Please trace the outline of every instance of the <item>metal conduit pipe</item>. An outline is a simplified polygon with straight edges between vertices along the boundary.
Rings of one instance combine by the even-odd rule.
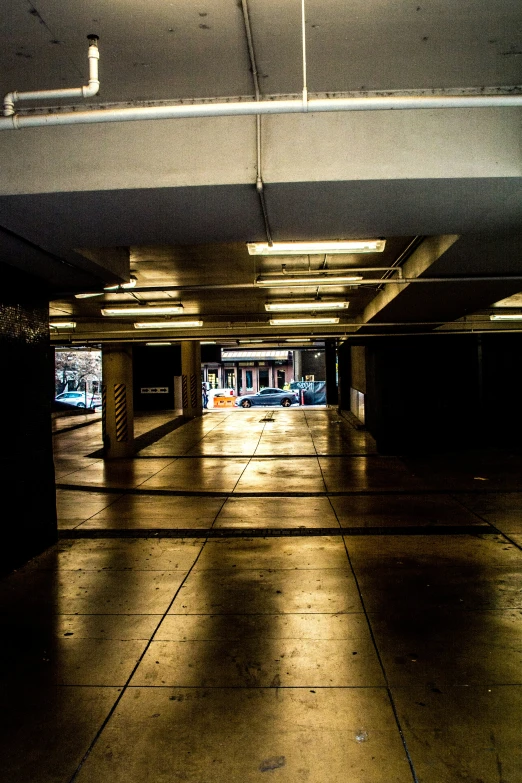
[[[328,283],[328,278],[324,278],[326,282],[302,284],[297,280],[290,279],[288,286],[277,286],[278,290],[295,285],[307,288],[327,287],[331,285],[338,288],[349,287],[358,287],[363,285],[400,284],[406,284],[418,282],[429,283],[467,283],[496,282],[522,282],[522,275],[516,276],[509,275],[505,276],[444,277],[428,278],[403,278],[399,277],[387,279],[368,279],[346,283]],[[236,283],[181,285],[163,285],[137,286],[132,289],[108,292],[99,290],[98,294],[130,294],[158,292],[172,292],[183,293],[183,291],[199,291],[237,289],[250,289],[259,287],[257,283]],[[61,292],[58,298],[73,296],[77,291]],[[351,271],[365,271],[355,269]]]
[[[21,101],[52,100],[66,98],[88,98],[92,97],[98,93],[100,85],[98,74],[98,63],[99,59],[98,40],[99,40],[97,35],[92,34],[87,37],[90,42],[88,51],[89,77],[88,85],[75,88],[67,88],[39,91],[32,91],[20,92],[16,91],[8,93],[4,98],[3,107],[3,112],[6,117],[13,117],[15,120],[15,104]]]
[[[258,195],[268,244],[272,245],[272,237],[265,197],[264,190],[264,183],[262,175],[262,140],[261,117],[258,113],[256,116],[256,191]],[[242,7],[246,38],[254,88],[256,102],[261,102],[261,94],[259,84],[259,79],[254,47],[248,4],[247,0],[242,0]]]
[[[310,112],[332,112],[402,110],[522,107],[522,95],[448,95],[380,96],[315,99],[308,100],[305,107],[302,99],[253,101],[133,107],[66,112],[53,114],[4,116],[0,118],[0,130],[5,130],[40,127],[118,122],[235,116],[271,115]]]

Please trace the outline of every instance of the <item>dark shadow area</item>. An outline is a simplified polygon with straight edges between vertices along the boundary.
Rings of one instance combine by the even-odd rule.
[[[48,317],[48,292],[43,282],[5,264],[0,264],[2,287],[0,298],[0,348],[2,355],[3,382],[0,386],[0,407],[4,414],[2,425],[2,452],[0,456],[0,469],[2,496],[9,499],[9,509],[4,507],[2,526],[2,546],[0,552],[0,574],[18,566],[56,541],[56,518],[50,408],[51,364]]]
[[[173,419],[139,436],[134,439],[135,449],[136,453],[148,446],[152,445],[166,435],[184,425],[190,420],[183,416],[179,415],[174,417]],[[99,449],[86,456],[93,458],[103,458],[104,454],[104,449]]]

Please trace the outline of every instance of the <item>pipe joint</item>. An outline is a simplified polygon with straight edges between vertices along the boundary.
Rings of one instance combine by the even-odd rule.
[[[98,71],[99,51],[97,42],[99,37],[95,35],[89,35],[88,38],[90,42],[88,53],[89,73],[89,78],[88,85],[76,88],[23,92],[14,91],[6,94],[3,103],[3,113],[4,117],[15,117],[15,104],[21,101],[50,100],[74,97],[79,97],[88,98],[97,94],[100,87],[100,83],[98,77]],[[20,127],[19,123],[14,123],[14,127]]]
[[[15,103],[17,99],[17,92],[11,92],[6,94],[3,101],[3,112],[4,116],[13,116],[15,113]]]
[[[89,81],[88,86],[83,86],[81,89],[81,93],[83,98],[89,98],[94,96],[99,92],[100,84],[99,80],[95,79]]]

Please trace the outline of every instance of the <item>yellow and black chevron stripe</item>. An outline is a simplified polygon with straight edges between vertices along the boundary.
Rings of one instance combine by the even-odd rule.
[[[126,400],[126,384],[114,384],[114,391],[115,415],[116,439],[119,442],[127,441],[128,437],[127,405]]]
[[[107,422],[107,407],[106,409],[107,401],[107,388],[104,383],[102,386],[102,440],[105,445],[106,440],[107,430],[106,424]]]
[[[198,394],[199,388],[197,382],[197,377],[195,374],[191,374],[190,379],[191,403],[191,408],[197,408],[198,402]]]

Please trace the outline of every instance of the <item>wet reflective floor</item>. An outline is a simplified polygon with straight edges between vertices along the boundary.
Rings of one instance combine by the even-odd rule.
[[[3,728],[1,739],[2,778],[12,783],[226,783],[272,780],[284,783],[519,783],[522,779],[522,478],[520,458],[496,453],[405,460],[379,456],[368,433],[354,430],[332,410],[215,411],[160,438],[131,459],[109,463],[91,455],[100,445],[100,423],[55,434],[59,544],[1,582]]]

